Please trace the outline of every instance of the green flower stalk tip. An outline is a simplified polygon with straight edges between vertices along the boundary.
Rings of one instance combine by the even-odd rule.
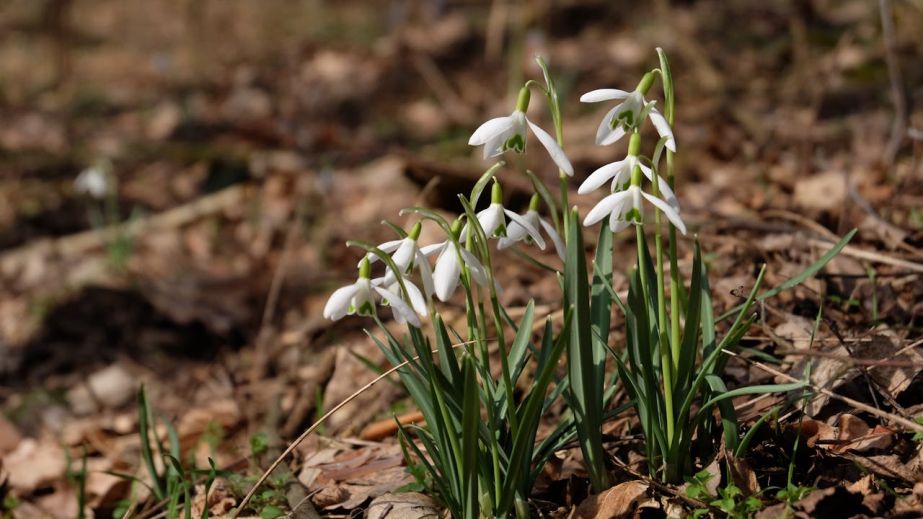
[[[409,232],[408,235],[409,238],[414,241],[418,240],[421,233],[422,227],[422,223],[418,221],[414,225]]]
[[[491,202],[493,203],[502,204],[502,190],[501,186],[499,182],[495,180],[492,187],[491,196]]]
[[[639,153],[640,149],[640,134],[636,132],[632,133],[629,141],[628,152],[628,156],[636,157]]]
[[[541,198],[539,194],[535,192],[530,199],[530,202],[528,207],[529,211],[538,211],[540,204]]]
[[[642,78],[639,82],[636,88],[642,95],[646,95],[652,86],[654,80],[654,76],[653,72],[647,72]]]
[[[367,257],[363,257],[363,258],[360,262],[358,270],[360,279],[370,279],[371,268],[370,263]]]
[[[518,94],[516,107],[516,111],[522,112],[526,112],[529,106],[531,95],[528,85],[521,88]]]

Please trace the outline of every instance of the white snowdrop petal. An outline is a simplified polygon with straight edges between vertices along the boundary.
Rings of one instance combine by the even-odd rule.
[[[435,294],[440,300],[445,302],[450,298],[458,283],[460,272],[460,266],[455,248],[453,244],[449,244],[442,252],[437,261],[433,276]]]
[[[596,139],[597,145],[601,145],[613,132],[611,125],[612,120],[617,114],[621,105],[618,105],[607,112],[603,118],[597,130]]]
[[[374,289],[385,301],[386,299],[391,308],[396,320],[400,322],[406,322],[416,327],[421,327],[421,323],[418,317],[411,307],[397,294],[391,291],[375,286]]]
[[[532,239],[541,250],[545,250],[545,243],[538,230],[533,224],[521,216],[510,210],[504,209],[505,213],[510,220],[523,227]]]
[[[614,193],[605,197],[598,203],[591,210],[587,215],[584,221],[584,226],[590,226],[600,221],[606,216],[610,214],[623,203],[629,194],[628,190],[620,192]]]
[[[661,112],[659,112],[656,108],[652,108],[649,116],[660,137],[669,137],[664,146],[671,151],[676,152],[676,144],[671,127]]]
[[[477,128],[470,138],[468,144],[474,146],[484,144],[491,139],[509,130],[515,123],[514,117],[509,116],[504,116],[491,119],[487,121]]]
[[[348,312],[351,300],[355,296],[359,289],[359,285],[355,283],[350,285],[342,287],[333,292],[325,305],[323,312],[324,317],[331,320],[338,320],[345,316]]]
[[[625,167],[627,159],[607,164],[597,169],[587,177],[578,189],[578,194],[587,194],[595,190],[620,173]]]
[[[626,135],[626,131],[623,127],[619,126],[607,134],[598,144],[603,145],[608,145],[612,144],[616,142]]]
[[[526,121],[533,132],[547,151],[557,166],[569,176],[573,176],[574,170],[569,160],[563,150],[552,136],[546,132],[541,128],[527,119]]]
[[[415,312],[420,315],[427,315],[427,306],[425,298],[419,288],[411,282],[404,280],[404,285],[407,291],[408,301]]]
[[[592,103],[627,98],[631,93],[617,89],[597,89],[586,93],[580,97],[580,101],[586,103]]]
[[[471,275],[475,282],[483,286],[487,286],[487,278],[484,267],[476,257],[470,252],[464,249],[461,249],[462,258],[468,268]]]
[[[424,292],[427,298],[431,298],[434,293],[434,285],[432,269],[426,256],[419,251],[418,250],[415,261],[415,265],[420,271]]]
[[[541,225],[552,240],[555,250],[558,255],[563,261],[565,258],[565,246],[559,234],[551,224],[544,219],[539,218],[540,225]]]
[[[642,195],[652,204],[662,211],[667,217],[673,225],[677,227],[683,235],[686,235],[687,231],[685,223],[682,220],[680,216],[673,207],[666,202],[658,198],[647,193],[642,193]]]
[[[396,250],[401,245],[404,240],[392,240],[378,245],[377,247],[383,251],[383,252],[390,253]],[[370,252],[365,256],[369,261],[371,263],[379,260],[378,256]],[[362,259],[357,263],[357,267],[362,264]]]
[[[489,207],[476,214],[477,219],[486,236],[491,237],[503,221],[503,207],[498,203],[492,203]],[[462,232],[462,236],[467,236],[467,233]]]
[[[441,252],[448,242],[444,242],[438,243],[424,246],[419,248],[419,252],[425,257],[427,257],[433,254]]]

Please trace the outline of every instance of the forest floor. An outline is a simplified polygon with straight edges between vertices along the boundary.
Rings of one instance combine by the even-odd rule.
[[[449,213],[486,167],[467,137],[485,119],[508,113],[523,78],[541,78],[531,56],[545,55],[559,81],[567,122],[565,148],[577,171],[571,195],[583,212],[597,199],[575,193],[586,173],[617,158],[620,148],[592,145],[600,108],[576,102],[580,93],[603,86],[630,89],[663,47],[670,57],[677,87],[678,190],[685,217],[707,253],[717,314],[742,302],[765,263],[767,286],[776,286],[804,269],[854,227],[859,231],[842,253],[805,284],[760,303],[758,322],[743,340],[747,356],[728,363],[725,382],[732,387],[804,377],[809,363],[812,388],[825,388],[804,406],[785,394],[735,400],[743,430],[777,406],[782,410],[757,433],[735,485],[761,502],[745,514],[811,517],[919,517],[923,506],[923,436],[894,420],[923,418],[923,132],[923,41],[917,37],[923,14],[919,1],[894,2],[894,33],[884,37],[878,3],[865,0],[776,2],[703,0],[629,9],[631,2],[583,1],[508,3],[375,2],[194,1],[117,2],[51,0],[0,5],[0,403],[1,509],[15,517],[77,517],[80,495],[93,517],[158,516],[165,508],[115,472],[144,477],[136,393],[142,382],[163,435],[172,423],[188,464],[207,470],[209,457],[226,472],[208,497],[196,494],[193,508],[223,517],[282,449],[319,417],[376,377],[387,364],[357,317],[333,323],[320,316],[330,291],[353,280],[358,252],[342,246],[347,239],[390,240],[384,217],[405,225],[400,208],[421,204]],[[423,495],[390,493],[417,486],[397,445],[392,415],[413,415],[414,407],[398,384],[382,382],[359,394],[303,442],[245,512],[254,516],[331,517],[420,517],[437,509]],[[544,475],[533,504],[546,517],[609,517],[634,508],[647,518],[695,510],[686,487],[663,486],[645,477],[636,417],[627,413],[604,427],[619,491],[591,500],[577,448],[560,453]],[[545,315],[561,305],[556,279],[501,252],[504,306],[514,309],[532,299]],[[103,203],[75,193],[74,178],[93,164],[107,164],[117,182],[114,196]],[[525,208],[530,184],[511,178],[504,184],[512,209]],[[715,459],[701,459],[711,494],[726,486]],[[618,236],[615,266],[633,263],[633,238]],[[805,492],[786,505],[776,493],[790,481]],[[555,178],[550,162],[528,164],[543,178]],[[682,269],[692,260],[692,240],[680,244]],[[612,324],[615,344],[624,338],[624,322],[616,315]],[[616,269],[615,290],[627,288],[627,277]],[[463,305],[448,306],[447,316],[464,316]]]

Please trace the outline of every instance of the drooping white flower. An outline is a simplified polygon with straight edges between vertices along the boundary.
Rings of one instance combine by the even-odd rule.
[[[103,199],[109,191],[109,180],[105,171],[99,166],[95,166],[82,170],[74,180],[74,188],[77,193],[88,195],[97,199]]]
[[[538,212],[538,203],[540,199],[537,194],[532,197],[529,207],[526,213],[520,216],[524,220],[529,223],[532,229],[543,228],[551,240],[559,257],[564,261],[565,248],[564,243],[552,224],[540,216]],[[514,220],[508,225],[506,236],[499,239],[498,244],[498,249],[505,249],[520,241],[530,241],[534,243],[544,250],[543,245],[533,238],[529,227],[525,226]]]
[[[392,274],[391,280],[386,276],[371,280],[372,288],[377,291],[382,298],[382,303],[391,306],[395,321],[401,324],[408,322],[417,327],[421,326],[418,315],[424,316],[428,313],[426,300],[418,287],[405,277],[403,283],[406,290],[406,299],[402,296],[403,292],[397,280]]]
[[[601,186],[611,179],[611,191],[615,192],[622,189],[630,180],[631,173],[635,166],[639,167],[646,178],[653,182],[654,176],[652,169],[642,164],[636,155],[629,155],[625,159],[604,165],[591,173],[578,189],[578,194],[588,194]],[[680,211],[679,204],[674,192],[663,178],[657,176],[658,188],[665,201],[678,212]]]
[[[450,299],[458,285],[463,265],[467,267],[474,281],[483,286],[487,286],[488,280],[485,269],[478,259],[470,252],[463,248],[458,248],[451,239],[440,243],[422,247],[421,252],[424,256],[437,255],[435,267],[433,274],[434,288],[435,295],[442,301]],[[452,231],[458,232],[457,224]]]
[[[323,311],[323,316],[328,319],[339,320],[345,316],[354,314],[372,316],[376,315],[375,306],[375,298],[376,294],[391,307],[397,321],[403,323],[409,323],[417,327],[421,326],[420,321],[414,310],[400,295],[389,289],[378,286],[378,281],[374,282],[369,278],[370,266],[368,259],[363,259],[359,268],[359,277],[354,283],[337,289],[328,300]],[[408,295],[412,291],[408,289]],[[423,306],[425,314],[425,302]],[[412,301],[415,297],[410,296]]]
[[[422,227],[421,223],[417,222],[411,229],[407,236],[403,239],[389,241],[378,245],[379,249],[387,253],[393,253],[390,258],[403,276],[409,275],[416,267],[420,272],[426,296],[431,297],[434,292],[432,270],[428,261],[421,251],[418,242]],[[384,277],[384,284],[389,286],[396,283],[396,277],[389,267]],[[371,264],[379,259],[375,254],[369,253],[365,257]]]
[[[611,194],[601,200],[587,215],[584,221],[584,226],[590,226],[609,216],[610,229],[614,232],[624,229],[631,223],[640,223],[642,211],[641,200],[645,199],[664,213],[669,220],[682,234],[686,235],[686,227],[679,214],[671,205],[659,198],[644,192],[636,185],[631,185],[625,190]]]
[[[479,224],[488,238],[496,236],[502,238],[508,235],[509,226],[507,224],[507,217],[511,225],[516,224],[520,228],[544,251],[545,243],[538,230],[538,226],[514,212],[502,206],[502,192],[499,182],[495,181],[492,187],[491,204],[485,209],[475,214]],[[467,224],[460,235],[463,243],[468,237],[468,229]]]
[[[468,144],[474,146],[484,145],[484,159],[499,155],[508,150],[512,150],[518,153],[525,153],[527,141],[527,127],[532,131],[545,148],[556,165],[569,176],[573,176],[573,167],[562,149],[553,137],[526,117],[525,111],[528,107],[530,95],[528,87],[523,87],[520,91],[516,109],[511,115],[490,119],[477,128],[470,138]]]
[[[332,320],[339,320],[345,316],[354,314],[363,315],[375,315],[372,286],[369,278],[360,276],[354,283],[340,288],[333,292],[326,304],[323,311],[323,317]]]
[[[615,100],[623,100],[605,115],[597,130],[596,142],[600,145],[608,145],[618,141],[629,131],[638,127],[645,117],[649,117],[661,137],[668,137],[664,147],[672,151],[676,152],[676,145],[672,130],[665,117],[656,108],[653,102],[646,101],[640,89],[631,92],[615,89],[598,89],[582,94],[580,102],[591,103]]]

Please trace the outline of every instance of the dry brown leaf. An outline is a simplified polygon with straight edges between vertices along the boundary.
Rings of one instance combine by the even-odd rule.
[[[369,505],[366,514],[366,519],[419,519],[439,517],[442,509],[435,500],[423,494],[414,492],[403,492],[395,494],[389,493],[376,497]]]
[[[37,489],[50,484],[64,477],[66,470],[66,457],[64,451],[55,441],[48,439],[35,440],[30,437],[21,441],[15,450],[4,459],[4,468],[9,474],[9,483],[12,488],[22,493],[30,493]]]
[[[757,494],[762,490],[757,480],[755,473],[744,458],[737,458],[730,452],[726,450],[725,455],[731,477],[734,483],[743,493],[746,496]]]
[[[847,196],[847,188],[845,175],[839,171],[828,171],[813,176],[801,178],[796,182],[793,197],[795,204],[807,209],[824,210],[835,210],[841,207]]]
[[[227,481],[222,478],[216,478],[209,489],[207,497],[205,494],[205,486],[200,484],[195,486],[195,493],[191,507],[193,517],[201,517],[204,510],[207,508],[209,512],[209,517],[225,517],[235,506],[237,501],[230,489],[228,487]]]
[[[580,519],[611,519],[627,517],[636,509],[638,501],[647,493],[649,485],[642,481],[628,481],[615,486],[599,494],[588,497],[577,507],[575,518]]]
[[[4,455],[14,450],[23,439],[16,426],[12,423],[4,416],[0,413],[0,455]]]
[[[836,452],[844,452],[848,450],[862,452],[873,449],[883,449],[891,446],[893,432],[886,428],[879,426],[872,428],[861,418],[848,414],[842,414],[838,420],[838,432],[837,436],[838,444],[832,449]]]
[[[861,341],[854,346],[855,355],[862,358],[892,360],[916,364],[912,366],[890,366],[884,365],[871,367],[869,371],[876,382],[885,387],[892,396],[897,397],[908,388],[923,366],[923,355],[916,349],[910,349],[897,356],[894,355],[903,348],[903,341],[890,329],[882,327],[872,336],[871,341]]]
[[[810,419],[804,419],[798,424],[792,425],[801,435],[805,440],[808,447],[814,448],[818,441],[828,442],[835,438],[835,431],[833,427],[821,421]]]

